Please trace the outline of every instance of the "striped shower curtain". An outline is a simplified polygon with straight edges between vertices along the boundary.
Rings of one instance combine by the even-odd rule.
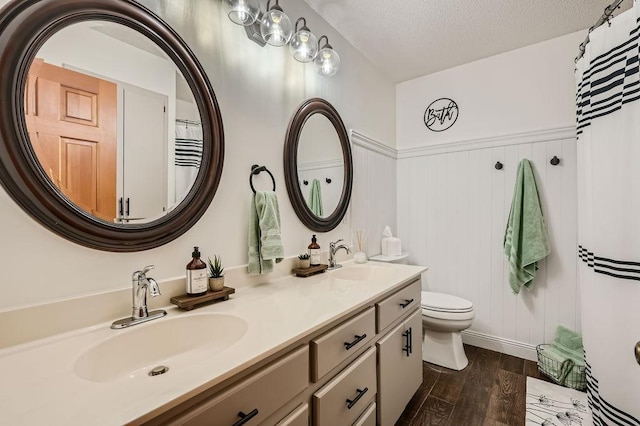
[[[202,128],[199,123],[187,122],[180,120],[176,120],[175,157],[175,204],[177,205],[187,194],[195,181],[201,164],[203,139],[202,132]]]
[[[636,361],[633,350],[640,337],[640,70],[638,66],[640,23],[638,19],[640,7],[637,3],[633,8],[614,19],[611,26],[604,25],[592,31],[584,57],[576,64],[577,90],[578,197],[579,278],[582,307],[582,328],[587,366],[587,394],[595,425],[627,425],[640,426],[640,366]]]

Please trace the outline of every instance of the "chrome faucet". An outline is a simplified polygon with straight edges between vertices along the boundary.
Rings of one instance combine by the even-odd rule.
[[[348,246],[344,244],[336,245],[344,240],[340,239],[335,242],[331,242],[329,245],[329,265],[328,269],[336,269],[342,267],[342,265],[336,263],[335,256],[338,250],[343,249],[348,253],[351,252]]]
[[[161,310],[157,310],[149,312],[147,306],[147,295],[154,297],[161,295],[160,289],[156,281],[152,278],[146,276],[147,272],[155,268],[154,265],[148,265],[141,271],[137,271],[132,274],[132,297],[133,301],[132,316],[128,318],[121,319],[114,322],[111,326],[112,329],[117,329],[129,327],[141,323],[165,316],[167,311]]]

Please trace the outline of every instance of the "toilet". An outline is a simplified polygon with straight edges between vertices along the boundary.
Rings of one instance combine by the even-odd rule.
[[[472,303],[464,298],[442,293],[423,291],[421,295],[421,300],[423,327],[423,360],[427,362],[455,370],[462,370],[469,364],[465,353],[460,332],[470,327],[475,316]]]

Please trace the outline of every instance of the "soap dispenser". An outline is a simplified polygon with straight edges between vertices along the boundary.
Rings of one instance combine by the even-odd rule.
[[[311,242],[308,247],[310,258],[310,265],[312,266],[316,266],[320,265],[320,247],[318,243],[317,242],[316,235],[313,235],[311,241]]]
[[[194,251],[192,253],[192,260],[186,265],[186,293],[190,296],[200,296],[206,294],[208,287],[208,281],[207,266],[200,258],[201,255],[198,247],[194,247]]]

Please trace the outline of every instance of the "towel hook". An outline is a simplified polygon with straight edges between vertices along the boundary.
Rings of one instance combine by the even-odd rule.
[[[308,180],[303,180],[303,183],[306,187],[309,183]]]
[[[255,164],[251,166],[250,181],[250,187],[255,195],[256,191],[253,185],[252,180],[253,176],[265,171],[269,174],[272,180],[273,184],[273,191],[277,190],[276,189],[276,185],[275,180],[273,174],[265,167],[267,166],[259,166]]]
[[[499,161],[497,161],[494,167],[495,167],[496,170],[502,170],[503,168],[503,164]]]
[[[327,184],[331,184],[332,181],[331,178],[326,178],[325,180]]]
[[[550,164],[554,166],[558,165],[560,163],[560,159],[556,156],[555,156],[550,160]]]

